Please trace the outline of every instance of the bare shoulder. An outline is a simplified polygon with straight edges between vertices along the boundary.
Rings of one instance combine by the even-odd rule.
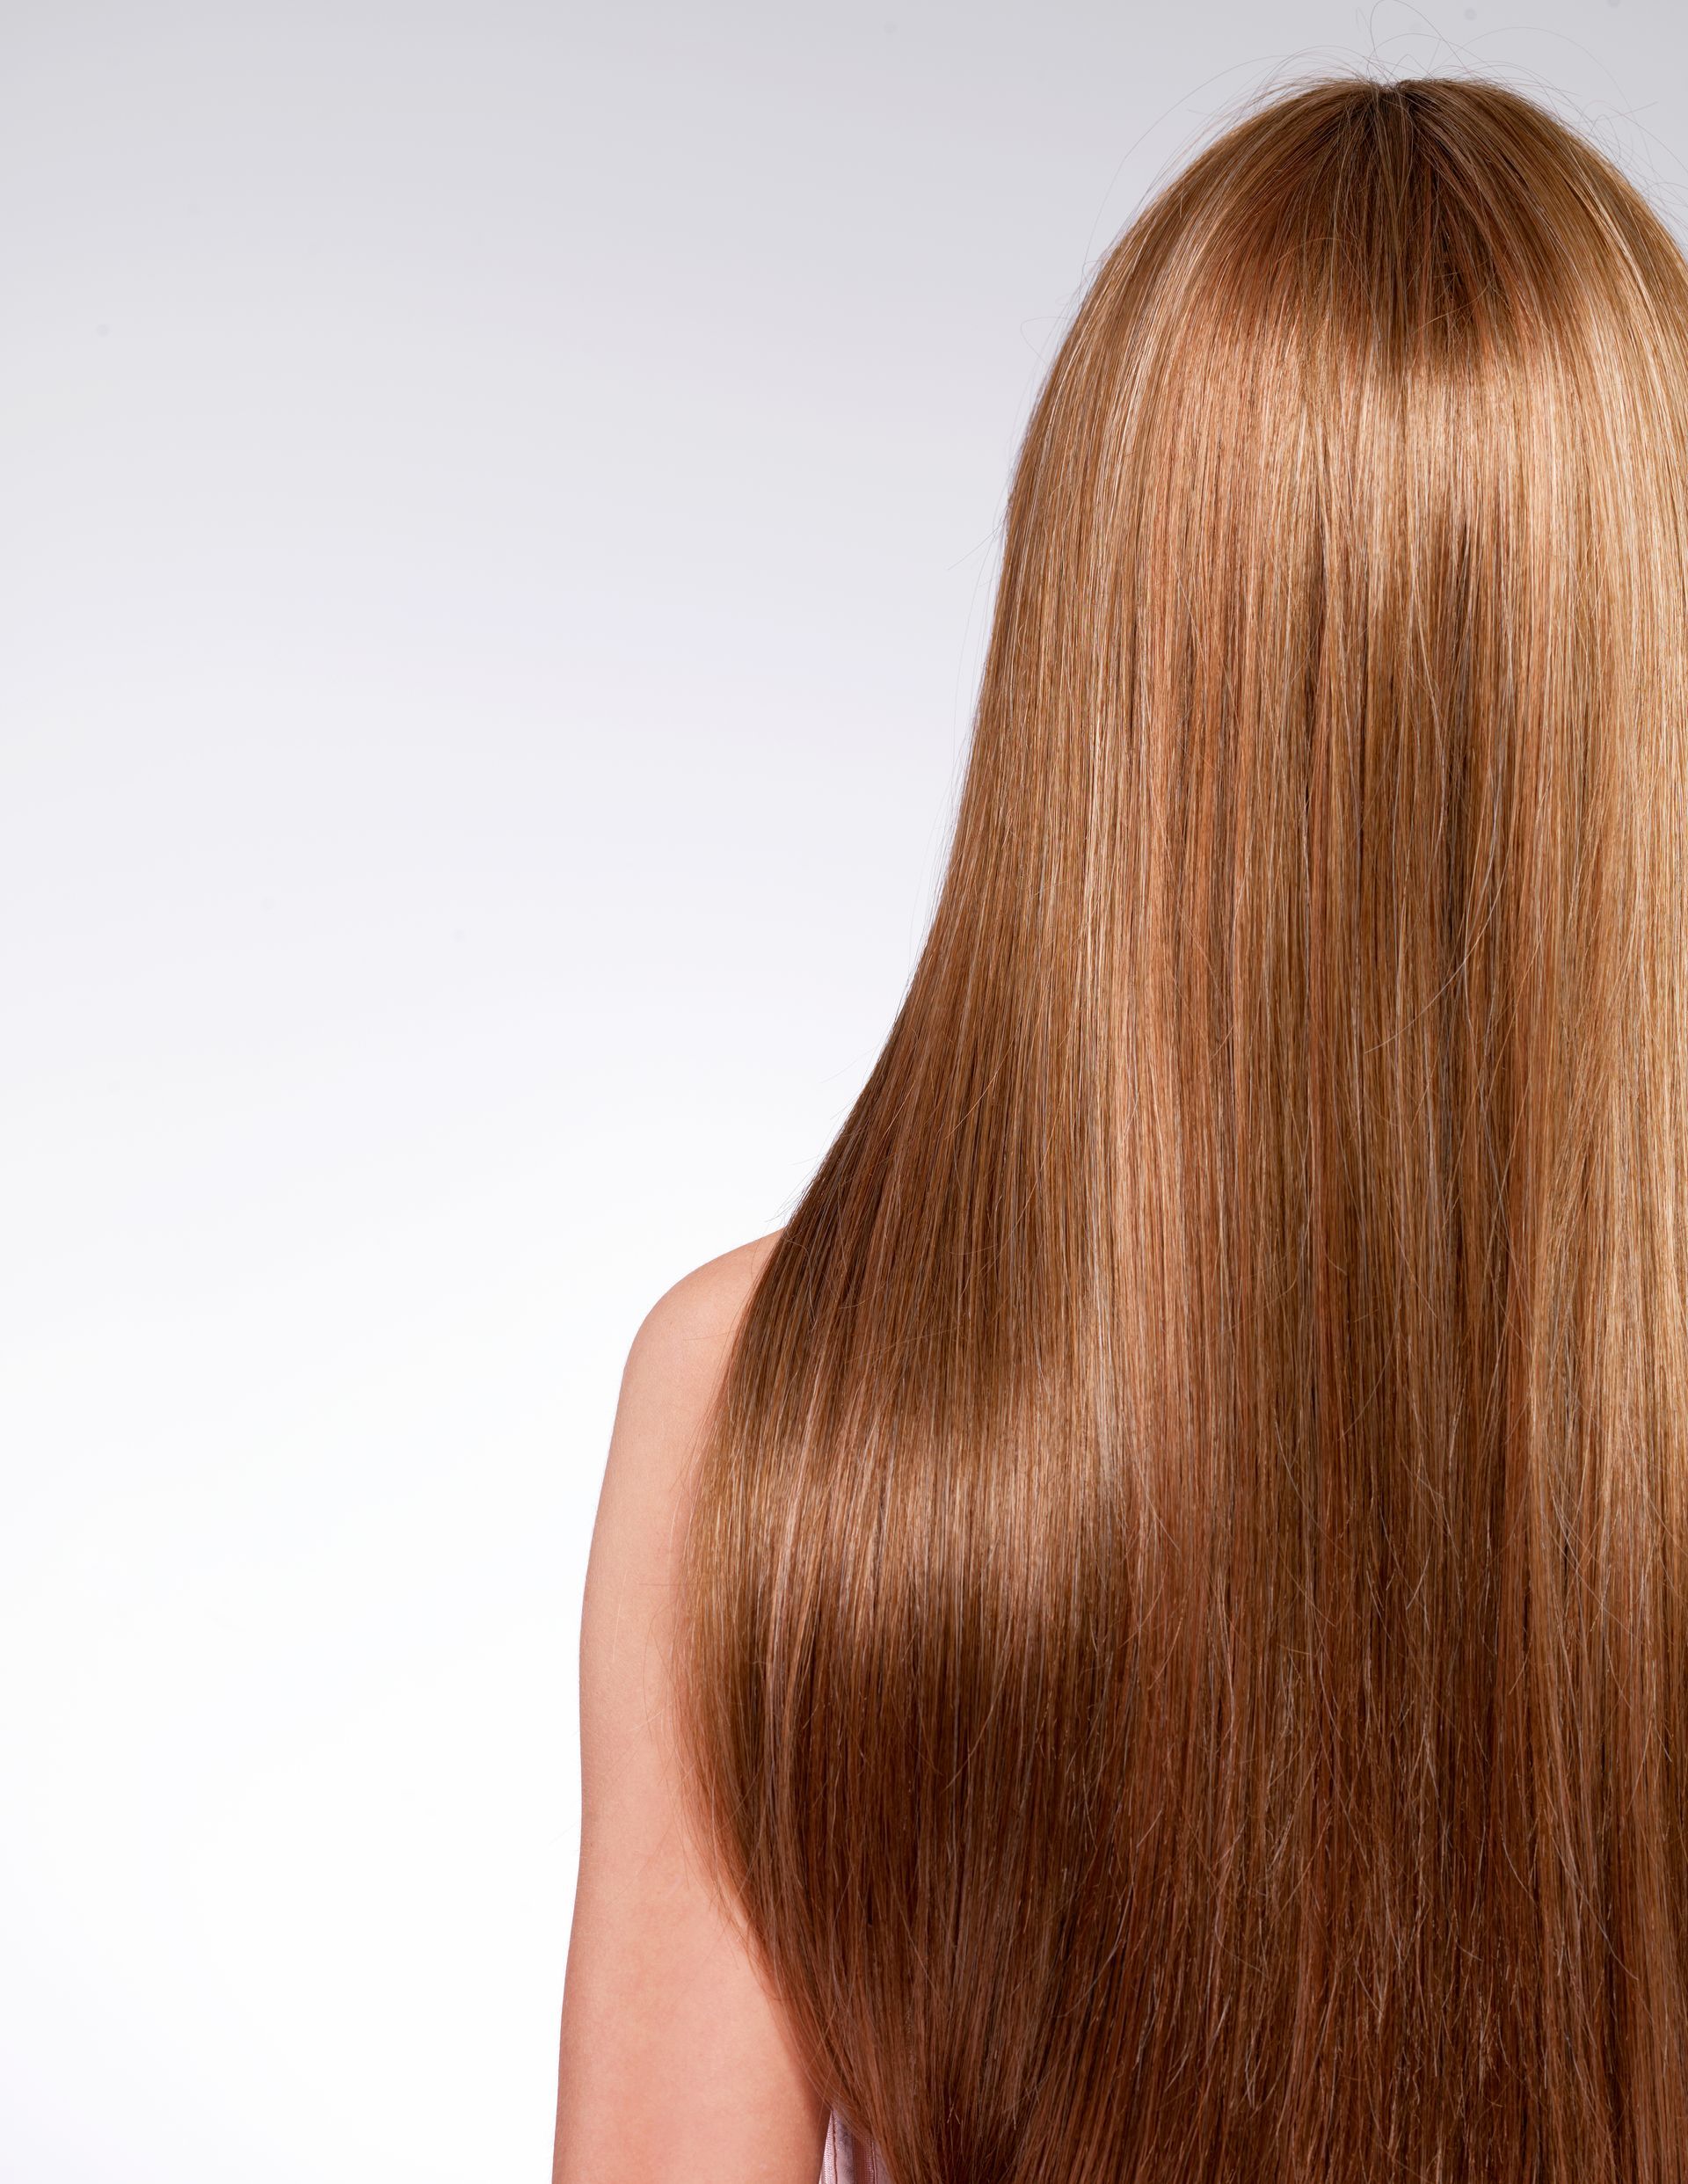
[[[736,1924],[713,1898],[688,1853],[673,1751],[668,1655],[674,1572],[692,1458],[739,1317],[781,1231],[705,1262],[663,1292],[641,1321],[627,1358],[590,1553],[580,1632],[581,1856],[564,1991],[554,2178],[557,2184],[687,2175],[702,2184],[740,2184],[746,2177],[810,2184],[818,2173],[826,2113],[805,2076],[781,2013],[764,1990]]]
[[[629,1368],[671,1376],[687,1389],[714,1377],[758,1278],[783,1231],[775,1230],[702,1263],[666,1290],[647,1312],[637,1330],[629,1358]]]
[[[777,1230],[702,1263],[662,1292],[646,1313],[632,1339],[624,1366],[594,1531],[588,1580],[587,1616],[604,1591],[632,1578],[658,1579],[668,1572],[687,1475],[698,1450],[700,1432],[725,1363],[728,1349],[757,1278],[782,1234]]]

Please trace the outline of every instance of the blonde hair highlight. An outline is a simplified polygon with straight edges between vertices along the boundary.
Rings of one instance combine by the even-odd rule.
[[[1650,2183],[1688,2177],[1688,268],[1663,224],[1606,157],[1531,99],[1485,80],[1334,78],[1274,98],[1229,127],[1153,198],[1095,273],[1039,395],[1016,466],[968,768],[932,925],[883,1053],[768,1259],[740,1324],[688,1511],[675,1670],[699,1843],[826,2090],[902,2184]]]

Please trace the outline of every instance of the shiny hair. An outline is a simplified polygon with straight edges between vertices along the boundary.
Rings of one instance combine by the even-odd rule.
[[[1015,466],[968,766],[931,924],[883,1052],[770,1255],[739,1323],[688,1509],[674,1671],[696,1842],[826,2093],[900,2184],[1649,2184],[1688,2176],[1688,276],[1670,232],[1607,157],[1536,102],[1483,79],[1319,79],[1257,103],[1159,189],[1095,272],[1038,396]]]

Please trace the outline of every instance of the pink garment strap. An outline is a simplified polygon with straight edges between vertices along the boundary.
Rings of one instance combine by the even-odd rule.
[[[885,2168],[871,2142],[857,2135],[841,2113],[835,2108],[831,2112],[819,2184],[890,2184]]]
[[[836,2108],[831,2111],[824,2150],[819,2184],[866,2184],[858,2175],[855,2137],[848,2124]]]

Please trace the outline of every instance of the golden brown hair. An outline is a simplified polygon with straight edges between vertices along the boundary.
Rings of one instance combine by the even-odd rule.
[[[1160,191],[1101,264],[1047,376],[1018,456],[970,761],[932,926],[882,1056],[769,1258],[743,1319],[695,1483],[677,1663],[700,1839],[827,2093],[902,2184],[1637,2184],[1688,2177],[1688,269],[1664,225],[1607,158],[1535,102],[1486,80],[1341,77],[1258,104]]]

